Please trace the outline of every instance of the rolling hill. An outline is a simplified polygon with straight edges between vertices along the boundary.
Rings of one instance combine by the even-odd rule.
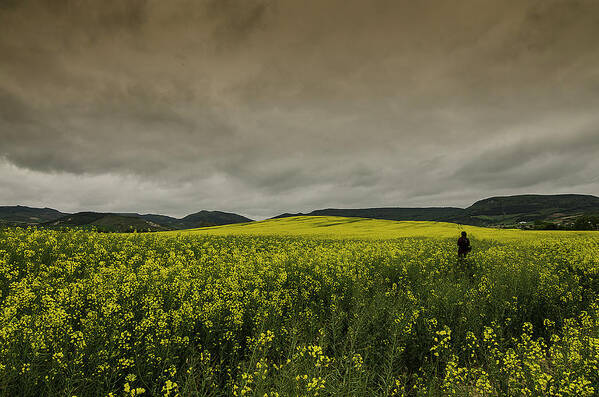
[[[30,225],[34,225],[55,220],[65,216],[66,214],[51,208],[35,208],[23,206],[0,206],[0,224],[13,225],[20,225],[25,226]]]
[[[155,214],[120,213],[82,212],[71,214],[65,213],[49,208],[36,208],[20,206],[0,206],[0,225],[11,226],[37,226],[56,229],[73,227],[89,229],[93,228],[100,231],[109,232],[150,231],[160,231],[186,229],[235,223],[249,222],[252,220],[237,214],[218,211],[201,211],[186,216],[180,219],[168,216]]]
[[[253,220],[233,213],[229,213],[218,211],[207,211],[203,210],[203,211],[188,215],[180,220],[183,225],[187,228],[195,228],[203,226],[214,226],[249,222]]]
[[[272,219],[302,216],[307,218],[316,216],[360,218],[399,221],[422,221],[445,222],[465,225],[493,227],[532,227],[535,222],[547,222],[557,225],[571,225],[582,215],[599,215],[599,197],[589,195],[561,194],[559,195],[521,195],[494,197],[479,200],[467,208],[445,207],[406,208],[402,207],[346,209],[331,208],[315,210],[309,213],[284,214],[278,215]],[[49,208],[35,208],[20,206],[0,206],[0,225],[19,226],[36,225],[53,228],[71,227],[96,228],[97,230],[121,232],[126,231],[155,231],[178,230],[252,222],[252,220],[241,215],[219,211],[201,211],[179,218],[156,214],[84,212],[68,214]]]
[[[546,221],[560,223],[566,223],[583,214],[599,215],[599,197],[588,195],[562,194],[564,195],[527,195],[494,197],[478,201],[464,210],[472,217],[478,219],[487,224],[510,224],[523,222]]]
[[[188,215],[182,218],[176,218],[163,215],[153,214],[119,214],[119,215],[140,217],[145,220],[174,230],[196,228],[201,227],[250,222],[253,220],[240,215],[219,211],[211,211],[204,210]]]
[[[326,209],[316,210],[306,214],[283,214],[275,217],[272,219],[294,216],[327,216],[354,217],[376,219],[402,221],[429,221],[448,222],[475,225],[483,225],[482,221],[471,218],[465,210],[460,208],[450,207],[399,208],[388,207],[386,208],[345,209],[336,209],[332,208]]]
[[[70,228],[77,227],[89,229],[93,229],[104,232],[121,232],[144,231],[160,231],[171,230],[165,227],[138,217],[121,215],[108,213],[86,212],[66,215],[56,220],[44,223],[40,226],[51,228]]]
[[[521,195],[498,197],[493,197],[481,200],[466,208],[445,207],[405,208],[398,207],[354,209],[337,209],[333,208],[317,210],[308,213],[282,214],[272,219],[296,216],[330,216],[353,217],[402,221],[427,221],[448,222],[468,225],[509,227],[537,221],[564,223],[572,222],[577,217],[584,214],[599,214],[599,197],[589,195],[563,194],[561,195]]]
[[[396,221],[377,219],[327,216],[296,216],[282,218],[270,219],[244,224],[235,224],[181,231],[175,231],[167,233],[196,233],[214,236],[277,236],[310,237],[329,239],[376,239],[417,238],[446,238],[457,239],[462,231],[466,231],[471,239],[480,240],[515,241],[520,240],[531,240],[542,237],[554,237],[597,236],[595,231],[554,231],[536,230],[526,231],[518,229],[497,228],[483,227],[444,222],[420,221]]]

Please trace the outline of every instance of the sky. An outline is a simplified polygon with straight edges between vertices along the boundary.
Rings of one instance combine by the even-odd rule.
[[[408,206],[467,206],[479,199],[497,195],[575,193],[599,195],[599,0],[7,0],[0,0],[0,205],[25,205],[74,212],[83,210],[152,213],[181,216],[204,209],[228,211],[259,219],[283,213],[333,207],[348,208]]]

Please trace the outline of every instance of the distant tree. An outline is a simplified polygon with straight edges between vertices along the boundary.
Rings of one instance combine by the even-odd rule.
[[[560,225],[550,222],[538,220],[535,220],[534,225],[534,229],[541,230],[557,230],[561,229]]]
[[[573,225],[573,229],[578,230],[599,230],[599,216],[584,215],[579,217],[575,221]]]

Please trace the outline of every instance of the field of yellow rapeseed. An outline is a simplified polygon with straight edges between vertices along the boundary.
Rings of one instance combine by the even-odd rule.
[[[465,227],[475,248],[467,260],[457,262],[455,241],[462,227],[453,224],[300,217],[191,231],[144,234],[106,234],[76,230],[0,229],[0,395],[128,396],[147,395],[257,396],[422,395],[516,395],[589,396],[599,393],[599,234],[591,232],[531,232]]]
[[[228,236],[233,235],[260,236],[294,236],[327,238],[366,239],[429,238],[454,238],[464,231],[474,235],[479,239],[502,241],[513,241],[534,240],[550,238],[563,238],[596,236],[596,233],[583,231],[539,231],[515,229],[496,229],[442,222],[405,221],[401,222],[386,220],[324,216],[297,216],[238,224],[192,229],[194,233],[210,235]],[[169,233],[182,233],[178,231]]]

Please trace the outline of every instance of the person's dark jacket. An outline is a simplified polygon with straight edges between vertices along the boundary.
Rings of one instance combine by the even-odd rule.
[[[466,237],[460,237],[457,242],[458,248],[458,254],[464,254],[468,253],[471,249],[470,242],[468,238]]]

